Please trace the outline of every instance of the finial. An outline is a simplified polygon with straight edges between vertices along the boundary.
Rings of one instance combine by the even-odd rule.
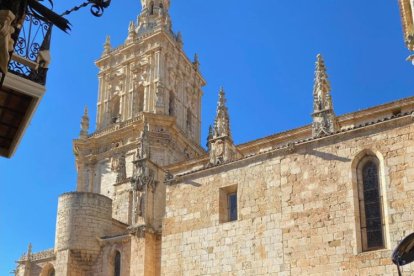
[[[127,45],[129,43],[132,43],[135,39],[136,38],[135,25],[133,21],[130,21],[128,29],[128,35],[126,41]]]
[[[225,88],[221,87],[219,93],[219,97],[217,107],[216,119],[215,120],[213,132],[213,137],[215,138],[225,136],[231,137],[229,118],[228,110],[226,106],[226,101],[224,89]]]
[[[85,106],[84,111],[84,113],[81,120],[81,125],[80,138],[84,139],[88,137],[89,127],[89,119],[88,110],[87,106]]]
[[[107,34],[106,39],[104,45],[104,50],[103,54],[106,55],[104,54],[109,54],[111,50],[112,49],[111,44],[110,36],[108,35]]]
[[[200,66],[198,54],[196,53],[194,54],[194,58],[193,65],[195,70],[198,71],[199,69],[199,64]]]
[[[318,54],[316,63],[315,68],[315,76],[313,92],[313,96],[314,100],[313,107],[314,110],[312,116],[313,117],[312,132],[313,137],[318,137],[332,133],[336,131],[338,126],[335,115],[333,109],[331,93],[331,88],[326,71],[327,71],[324,60],[321,54]]]
[[[32,253],[32,244],[29,242],[28,246],[27,255],[28,260],[30,260]]]
[[[181,32],[178,32],[176,38],[176,40],[180,47],[181,49],[183,46],[183,40]]]

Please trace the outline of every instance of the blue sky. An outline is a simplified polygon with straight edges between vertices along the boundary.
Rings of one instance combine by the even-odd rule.
[[[207,82],[204,92],[202,119],[202,145],[205,145],[208,127],[213,122],[219,86],[223,85],[226,89],[234,139],[237,144],[310,123],[312,108],[312,93],[314,64],[317,53],[322,53],[328,67],[335,110],[338,115],[414,95],[414,67],[404,59],[410,54],[404,45],[397,1],[352,0],[344,1],[322,0],[311,1],[271,0],[252,1],[242,0],[172,0],[171,9],[174,31],[182,31],[185,51],[192,58],[195,52],[199,54],[202,72]],[[80,119],[85,105],[89,106],[93,130],[97,95],[97,71],[94,62],[102,53],[105,36],[110,35],[114,46],[121,45],[126,38],[129,20],[135,20],[140,10],[140,1],[136,0],[114,1],[102,18],[94,18],[86,8],[68,17],[74,29],[68,35],[57,30],[53,32],[52,61],[48,77],[47,91],[13,159],[0,159],[1,184],[0,201],[0,275],[7,275],[15,266],[14,262],[26,249],[29,242],[33,242],[33,250],[38,251],[53,247],[56,218],[57,199],[60,193],[74,190],[76,186],[76,174],[74,158],[72,151],[72,139],[78,137]],[[61,11],[81,2],[55,0],[55,10]]]

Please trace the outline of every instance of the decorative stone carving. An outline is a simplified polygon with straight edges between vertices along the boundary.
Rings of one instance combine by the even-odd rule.
[[[104,45],[104,50],[103,55],[106,55],[110,53],[112,49],[111,42],[109,34],[107,37],[106,35],[106,39]]]
[[[160,82],[157,83],[156,92],[156,107],[164,107],[165,101],[165,90],[163,84]]]
[[[193,64],[195,70],[198,71],[199,71],[199,66],[200,66],[198,54],[197,53],[194,55],[194,59]]]
[[[128,28],[128,34],[127,38],[125,42],[126,44],[130,44],[134,42],[136,39],[135,25],[133,21],[131,21]]]
[[[318,137],[336,132],[338,128],[338,125],[333,108],[331,94],[331,89],[330,85],[326,71],[326,67],[322,56],[318,53],[317,58],[315,73],[315,80],[313,92],[313,96],[314,100],[313,107],[314,110],[312,115],[313,119],[312,130],[312,137]]]
[[[15,18],[15,15],[11,11],[7,10],[0,10],[0,71],[4,73],[8,72],[8,65],[10,53],[13,49],[14,41],[11,36],[15,31],[11,24]]]
[[[144,122],[144,126],[143,129],[140,134],[139,141],[140,141],[139,144],[137,152],[137,159],[140,160],[145,159],[149,159],[150,157],[150,151],[149,132],[149,127],[148,123]]]
[[[133,193],[133,204],[132,208],[133,212],[133,224],[136,224],[138,221],[138,216],[143,217],[145,222],[145,215],[146,197],[148,192],[154,192],[156,187],[155,174],[153,170],[149,166],[150,150],[150,146],[148,136],[149,128],[148,124],[144,121],[144,127],[140,134],[139,141],[139,145],[137,150],[136,159],[133,163],[134,165],[134,173],[131,179],[131,186]]]
[[[139,17],[139,24],[137,28],[137,32],[139,36],[141,36],[156,30],[161,27],[169,31],[171,30],[171,22],[170,17],[168,12],[170,3],[169,4],[169,0],[143,0],[141,1],[143,9]]]
[[[117,173],[117,177],[116,182],[119,183],[126,180],[126,165],[125,154],[121,154],[121,155],[118,159],[117,166],[117,170],[116,171]]]
[[[89,127],[89,120],[88,109],[85,105],[84,113],[81,120],[81,125],[80,138],[82,139],[86,139],[88,137]]]

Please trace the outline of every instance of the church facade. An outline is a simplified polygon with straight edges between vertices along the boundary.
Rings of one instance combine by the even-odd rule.
[[[216,119],[209,132],[207,150],[200,146],[201,102],[205,81],[201,75],[197,56],[190,60],[183,51],[181,34],[172,32],[168,0],[141,0],[142,10],[136,24],[131,22],[125,44],[113,49],[108,36],[101,58],[95,63],[99,69],[99,93],[96,131],[89,134],[89,118],[87,109],[82,117],[80,137],[73,142],[78,174],[76,191],[60,195],[54,248],[40,252],[28,251],[18,262],[16,276],[57,276],[200,275],[391,275],[397,272],[391,261],[392,248],[414,229],[414,97],[339,116],[335,115],[326,65],[321,54],[316,58],[312,124],[239,145],[233,143],[224,89],[219,90]],[[414,266],[403,267],[406,273],[414,273]]]

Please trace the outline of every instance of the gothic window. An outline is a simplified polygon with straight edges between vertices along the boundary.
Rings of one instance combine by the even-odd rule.
[[[384,236],[384,226],[382,202],[382,196],[380,187],[379,168],[379,161],[376,157],[368,156],[360,162],[358,169],[358,192],[360,216],[360,230],[362,247],[362,251],[369,251],[383,248],[385,247]]]
[[[121,255],[119,251],[116,251],[115,255],[114,264],[114,276],[121,276]]]

